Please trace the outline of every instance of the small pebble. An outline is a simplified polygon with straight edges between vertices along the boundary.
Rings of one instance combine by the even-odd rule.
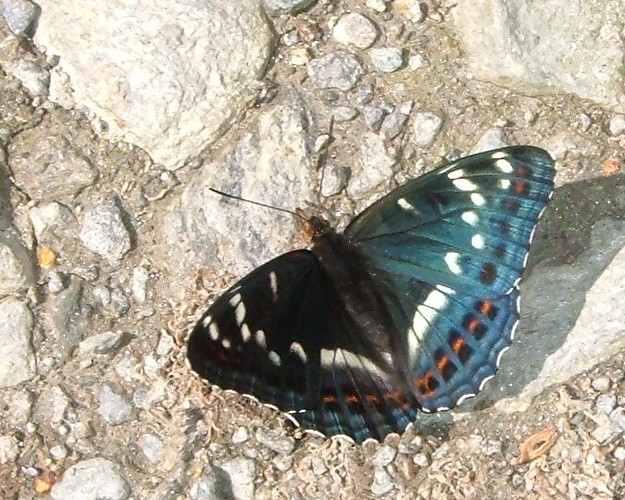
[[[440,117],[433,113],[427,112],[419,112],[416,113],[413,125],[414,135],[414,141],[418,147],[427,147],[432,143],[439,132],[442,126],[443,121]]]
[[[122,474],[122,469],[119,464],[103,458],[93,458],[79,462],[66,469],[60,480],[54,484],[50,493],[53,500],[65,500],[69,499],[92,500],[102,499],[113,500],[124,500],[130,496],[131,490]]]
[[[238,500],[253,500],[255,491],[254,481],[256,472],[255,463],[253,459],[242,457],[237,457],[223,464],[221,467],[230,477],[230,481],[232,486],[232,495]]]
[[[600,392],[605,392],[609,390],[610,388],[610,379],[606,376],[596,377],[591,383],[591,386],[596,390]]]
[[[413,463],[419,467],[427,467],[430,463],[430,461],[428,457],[425,453],[421,452],[422,453],[418,453],[413,456]]]
[[[41,8],[30,0],[4,0],[2,3],[2,14],[6,21],[9,28],[14,34],[19,36],[24,35],[29,36],[33,34],[33,28],[41,12]]]
[[[354,93],[353,99],[355,103],[361,105],[365,105],[371,102],[373,98],[374,94],[374,87],[370,84],[360,84]]]
[[[280,454],[275,457],[272,461],[272,463],[277,470],[281,472],[285,472],[291,468],[293,464],[293,459],[289,456]]]
[[[610,135],[615,136],[625,133],[625,115],[622,115],[615,115],[610,119],[609,126]]]
[[[385,116],[385,112],[382,108],[375,106],[365,106],[362,111],[364,119],[366,124],[372,131],[377,132],[380,128]]]
[[[116,262],[129,252],[132,246],[131,235],[130,231],[126,224],[126,217],[119,201],[116,197],[111,197],[93,206],[85,211],[82,216],[82,225],[79,237],[84,246],[93,252],[112,262]]]
[[[596,405],[597,411],[603,414],[608,415],[612,412],[612,410],[616,407],[617,399],[615,394],[600,394],[597,398],[595,405]]]
[[[621,407],[618,407],[610,413],[609,418],[612,423],[619,427],[621,432],[625,432],[625,408]]]
[[[266,10],[270,15],[275,16],[286,14],[293,14],[305,9],[312,4],[316,0],[263,0],[264,5]]]
[[[382,0],[366,0],[365,5],[370,9],[376,12],[381,13],[385,11],[386,9],[386,5],[384,1]]]
[[[249,438],[249,434],[248,430],[244,427],[239,427],[233,434],[231,440],[234,444],[240,444],[247,441]]]
[[[342,51],[337,51],[312,60],[308,65],[308,74],[312,83],[319,89],[326,89],[337,88],[344,91],[348,91],[354,87],[360,78],[365,72],[356,56],[350,53]]]
[[[350,106],[337,106],[332,109],[332,115],[336,123],[342,123],[347,122],[352,120],[358,116],[358,110]]]
[[[396,0],[394,3],[394,8],[396,12],[413,23],[418,23],[422,22],[425,18],[425,13],[421,6],[421,1],[417,0]]]
[[[588,114],[584,113],[583,113],[578,116],[578,125],[581,131],[585,132],[589,130],[592,124],[592,119]]]
[[[0,464],[6,464],[15,462],[19,454],[18,441],[14,436],[9,435],[0,436]]]
[[[163,443],[161,439],[157,436],[153,434],[146,434],[141,435],[138,440],[138,445],[141,449],[144,454],[149,461],[154,464],[160,463],[162,459],[163,449]]]
[[[304,66],[308,64],[312,57],[308,49],[304,47],[293,47],[289,52],[289,63],[294,66]]]
[[[147,287],[149,280],[149,271],[144,267],[138,266],[133,269],[132,286],[132,291],[134,299],[139,303],[144,303],[147,297]]]
[[[491,150],[500,148],[505,146],[504,135],[504,131],[498,127],[494,127],[487,130],[478,140],[471,153],[477,153]]]
[[[383,467],[387,466],[392,463],[395,458],[397,453],[396,449],[386,445],[378,449],[371,458],[371,463],[376,467]]]
[[[401,443],[398,446],[398,452],[404,454],[411,455],[415,455],[423,446],[423,439],[421,436],[417,436],[407,444]]]
[[[483,451],[484,455],[489,457],[501,453],[502,449],[502,442],[498,440],[488,440],[485,447]]]
[[[408,64],[409,68],[413,70],[417,70],[425,66],[425,61],[424,57],[420,54],[416,54],[409,57]]]
[[[377,71],[384,73],[391,73],[401,68],[404,63],[404,52],[402,48],[390,47],[384,47],[382,48],[378,48],[370,49],[368,52],[371,62]]]
[[[352,45],[358,48],[363,49],[371,47],[376,41],[378,34],[375,24],[364,15],[357,13],[349,13],[342,16],[334,27],[333,32],[333,36],[336,41],[344,45]]]
[[[318,457],[312,457],[311,462],[311,466],[312,470],[315,475],[321,475],[328,471],[328,468],[326,464],[322,458]]]
[[[349,167],[337,165],[332,162],[327,162],[323,170],[323,174],[321,186],[321,194],[325,197],[334,196],[342,192],[346,188],[350,173]]]
[[[295,439],[287,435],[283,431],[277,430],[270,430],[262,428],[258,428],[256,432],[256,437],[257,441],[266,447],[278,453],[287,454],[291,453],[295,446]]]
[[[403,109],[400,108],[385,117],[379,129],[379,135],[385,140],[390,140],[396,137],[404,130],[406,122],[408,121],[410,110],[407,114]]]
[[[385,469],[377,467],[374,472],[374,479],[373,483],[371,487],[371,491],[374,495],[379,496],[385,495],[392,491],[395,487],[391,477]]]
[[[67,287],[67,281],[64,275],[57,271],[51,271],[48,275],[48,281],[47,285],[49,290],[51,294],[55,295],[59,293]]]
[[[119,425],[129,420],[133,410],[133,404],[125,394],[115,392],[111,386],[104,384],[100,391],[99,400],[100,404],[99,408],[99,412],[105,422],[113,426]]]
[[[67,457],[68,452],[67,448],[65,446],[61,445],[55,445],[51,447],[49,451],[51,456],[56,460],[62,460]]]

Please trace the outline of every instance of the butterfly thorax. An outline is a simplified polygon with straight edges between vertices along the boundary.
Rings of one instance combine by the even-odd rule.
[[[362,333],[362,338],[367,339],[371,344],[363,347],[375,349],[377,361],[386,364],[381,355],[390,352],[389,333],[395,328],[382,298],[379,281],[374,282],[370,269],[369,260],[359,248],[345,236],[334,231],[324,219],[319,219],[326,226],[320,226],[324,232],[315,235],[312,251],[319,260],[325,272],[349,315],[354,321],[352,327]]]

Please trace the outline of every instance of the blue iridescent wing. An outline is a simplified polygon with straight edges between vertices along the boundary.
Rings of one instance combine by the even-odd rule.
[[[516,146],[478,154],[458,160],[410,182],[377,201],[352,221],[344,233],[369,259],[368,273],[378,277],[385,290],[385,302],[395,322],[395,330],[402,337],[398,341],[405,349],[398,376],[410,386],[422,409],[432,411],[453,407],[466,397],[476,394],[497,369],[500,357],[511,341],[518,319],[518,291],[516,286],[524,270],[535,226],[553,192],[554,162],[544,150],[528,146]]]
[[[238,282],[215,301],[196,325],[188,341],[187,354],[192,368],[204,378],[221,387],[249,395],[290,414],[302,427],[328,435],[345,434],[360,442],[372,437],[381,441],[389,432],[402,432],[416,417],[417,404],[409,391],[401,391],[392,376],[394,369],[350,314],[317,257],[310,251],[300,250],[285,254],[259,267]]]

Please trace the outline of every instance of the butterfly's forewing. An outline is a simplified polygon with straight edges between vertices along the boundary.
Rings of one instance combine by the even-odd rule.
[[[361,244],[365,252],[380,268],[418,278],[430,283],[439,284],[479,296],[497,295],[508,292],[518,281],[522,273],[534,228],[553,190],[554,162],[544,150],[528,146],[514,146],[463,158],[405,184],[379,200],[355,218],[345,231],[347,237]]]
[[[465,397],[476,394],[496,370],[502,352],[508,347],[518,320],[518,292],[516,285],[522,275],[535,225],[553,191],[554,162],[544,150],[527,146],[518,146],[478,154],[459,160],[408,183],[387,195],[360,214],[346,229],[346,236],[358,244],[370,261],[368,273],[379,276],[384,285],[386,302],[405,347],[402,376],[411,387],[423,410],[434,410],[453,407]]]
[[[285,254],[257,268],[219,297],[196,325],[188,342],[188,357],[193,369],[211,383],[249,395],[291,414],[304,428],[316,430],[327,435],[346,434],[361,442],[368,438],[381,439],[390,432],[403,430],[415,417],[415,403],[410,393],[398,389],[388,374],[393,372],[368,337],[356,334],[360,327],[353,321],[316,256],[309,251],[301,250]]]

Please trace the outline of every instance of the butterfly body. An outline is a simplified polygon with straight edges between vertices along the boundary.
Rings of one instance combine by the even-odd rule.
[[[330,435],[345,434],[360,443],[370,438],[381,440],[390,432],[401,432],[416,419],[417,410],[434,411],[451,408],[475,393],[495,374],[502,354],[509,346],[518,320],[518,282],[524,269],[534,227],[553,191],[554,164],[547,152],[528,146],[516,146],[462,158],[405,184],[374,203],[354,219],[341,235],[319,218],[309,219],[314,232],[312,249],[291,251],[257,268],[218,298],[195,327],[188,342],[188,357],[194,370],[214,384],[248,394],[291,414],[302,427]]]

